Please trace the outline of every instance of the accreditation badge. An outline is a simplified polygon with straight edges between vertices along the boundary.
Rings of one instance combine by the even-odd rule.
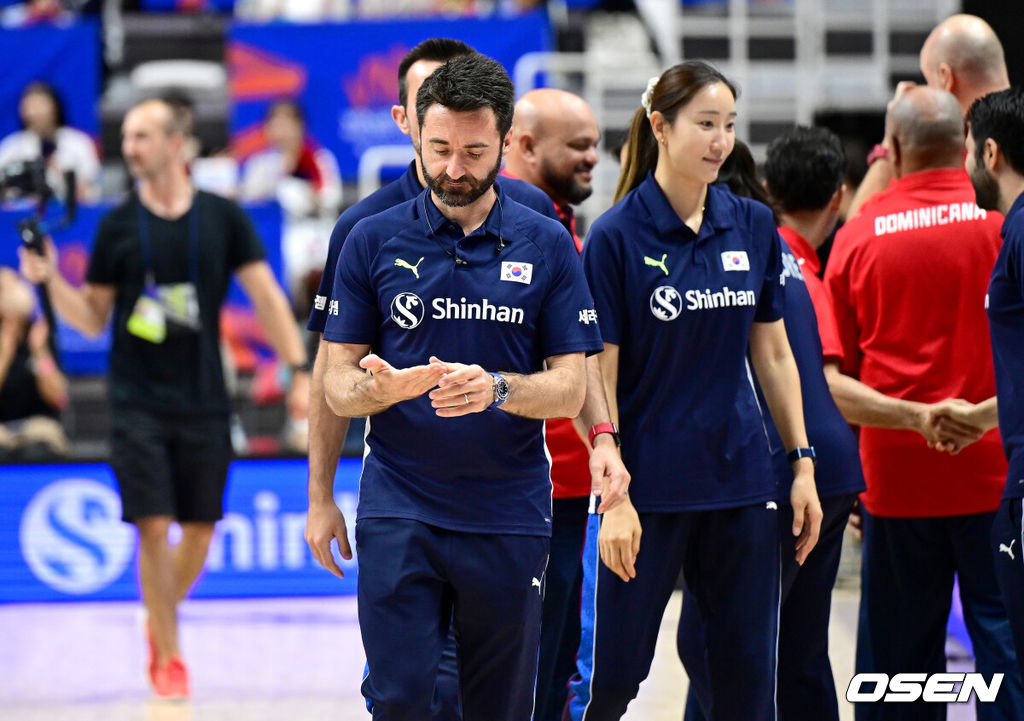
[[[127,322],[127,329],[129,333],[143,340],[156,344],[163,343],[167,335],[166,318],[161,304],[154,298],[144,292],[138,299]]]
[[[167,324],[176,331],[186,331],[199,332],[201,325],[198,296],[196,287],[192,282],[184,283],[162,284],[156,286],[156,296],[163,310]]]

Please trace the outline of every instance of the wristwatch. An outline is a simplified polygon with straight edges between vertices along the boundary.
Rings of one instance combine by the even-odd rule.
[[[794,449],[787,454],[787,461],[791,464],[803,458],[809,458],[812,460],[812,464],[816,466],[816,454],[813,447],[807,446],[809,447],[798,447]]]
[[[620,439],[617,427],[614,423],[606,422],[594,425],[589,431],[589,440],[592,447],[594,446],[594,441],[597,435],[604,433],[611,434],[617,447],[621,447]]]
[[[506,379],[501,375],[497,373],[490,373],[493,378],[492,391],[493,389],[493,400],[488,409],[494,409],[502,405],[507,399],[510,392],[510,388]]]

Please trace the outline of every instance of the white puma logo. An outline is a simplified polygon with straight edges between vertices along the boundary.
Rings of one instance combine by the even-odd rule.
[[[425,258],[421,257],[415,266],[411,265],[406,261],[398,257],[394,262],[394,266],[405,268],[411,270],[414,274],[417,279],[419,279],[418,267],[421,262]]]
[[[537,578],[533,576],[531,587],[538,587],[538,591],[539,593],[542,587],[541,581]]]
[[[1016,560],[1012,549],[1016,539],[1010,541],[1011,542],[1009,546],[1001,543],[999,546],[999,553],[1005,552],[1012,560]]]
[[[766,504],[766,509],[769,510],[778,510],[778,507],[776,502],[772,501],[768,501]]]

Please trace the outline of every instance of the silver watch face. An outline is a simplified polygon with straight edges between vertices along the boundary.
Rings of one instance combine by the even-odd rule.
[[[495,399],[498,401],[503,401],[507,399],[510,390],[507,380],[503,378],[497,378],[494,387]]]

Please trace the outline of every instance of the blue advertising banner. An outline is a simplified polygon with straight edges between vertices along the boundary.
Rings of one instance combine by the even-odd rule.
[[[82,600],[131,600],[140,597],[136,581],[136,533],[134,527],[121,521],[121,506],[113,475],[105,464],[0,466],[0,602],[26,602]],[[204,573],[191,596],[198,598],[331,595],[356,593],[356,563],[337,558],[346,576],[340,580],[318,565],[303,539],[307,505],[305,460],[250,461],[233,462],[228,481],[224,517],[217,525]],[[361,459],[342,459],[335,480],[335,498],[346,517],[352,534]]]
[[[398,102],[397,68],[402,57],[421,40],[438,36],[460,39],[502,63],[511,75],[516,61],[527,52],[548,50],[551,46],[551,28],[544,10],[507,18],[373,22],[367,21],[312,26],[275,23],[258,25],[234,24],[230,29],[227,51],[234,113],[231,123],[232,145],[241,158],[262,148],[261,122],[271,101],[282,98],[296,98],[306,113],[308,131],[315,140],[335,153],[344,179],[355,180],[360,156],[368,147],[409,143],[392,121],[390,107]]]
[[[52,228],[51,232],[58,249],[60,271],[73,285],[80,285],[84,281],[97,226],[104,215],[114,207],[113,203],[97,205],[79,205],[74,223],[62,228]],[[59,321],[57,342],[64,371],[74,375],[104,374],[111,341],[109,329],[97,338],[89,338]],[[276,202],[243,205],[265,247],[267,259],[280,283],[284,286],[284,275],[281,248],[282,215],[280,207]],[[20,242],[17,231],[18,222],[32,214],[32,206],[16,207],[10,205],[0,207],[0,265],[18,268],[17,252]],[[246,309],[251,307],[244,293],[236,281],[232,281],[226,301]],[[63,207],[53,204],[48,212],[48,219],[56,223],[63,214]]]
[[[100,54],[101,43],[98,21],[83,19],[68,27],[57,27],[42,25],[23,28],[0,28],[0,44],[5,58],[4,71],[0,76],[0,139],[21,128],[18,113],[18,101],[25,86],[34,81],[44,81],[55,88],[64,105],[66,123],[95,137],[99,127],[97,104],[101,71]]]

